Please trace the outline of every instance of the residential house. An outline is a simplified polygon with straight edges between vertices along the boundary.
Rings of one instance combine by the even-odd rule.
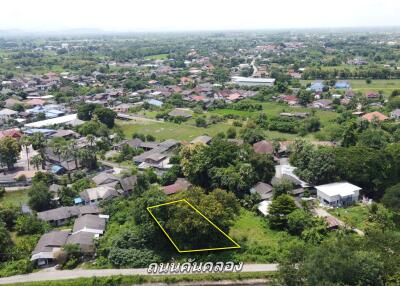
[[[93,233],[87,232],[78,232],[68,236],[66,243],[67,244],[73,244],[78,245],[80,249],[84,255],[91,255],[93,254],[95,250],[95,246],[94,241],[96,237]]]
[[[191,183],[189,182],[184,178],[178,178],[175,182],[174,184],[166,186],[163,187],[164,192],[166,195],[170,195],[175,194],[188,189],[190,186],[191,188]]]
[[[274,152],[274,148],[273,143],[274,142],[270,141],[263,140],[253,144],[253,149],[256,153],[261,154],[273,154]]]
[[[96,185],[97,186],[105,185],[109,186],[114,187],[119,183],[119,178],[107,172],[102,172],[93,177],[92,180]]]
[[[103,185],[96,187],[87,189],[79,193],[79,196],[82,200],[85,205],[89,205],[96,204],[101,201],[108,199],[111,199],[120,196],[120,193],[113,187],[105,185]]]
[[[368,113],[362,116],[361,118],[370,122],[372,122],[374,120],[380,121],[384,121],[389,119],[390,118],[377,111],[374,112]]]
[[[373,91],[369,91],[365,93],[365,96],[369,99],[379,99],[380,97],[380,93],[378,92]]]
[[[0,110],[0,121],[2,121],[4,122],[14,118],[18,115],[18,111],[17,113],[16,111],[6,108]]]
[[[120,184],[122,189],[125,193],[129,193],[129,192],[133,191],[133,190],[137,183],[137,176],[131,176],[123,178],[120,180]]]
[[[321,82],[315,82],[313,83],[312,83],[308,89],[314,92],[323,92],[326,86]]]
[[[334,85],[335,89],[350,89],[351,86],[350,85],[347,81],[340,81],[338,82]]]
[[[0,131],[0,139],[4,137],[9,136],[15,139],[18,139],[22,137],[22,134],[18,129],[14,128],[13,129],[3,130]]]
[[[191,118],[192,116],[192,112],[188,110],[184,109],[180,109],[176,108],[168,113],[168,116],[175,117]]]
[[[55,261],[56,255],[62,248],[66,244],[69,233],[65,231],[52,231],[43,235],[42,235],[32,253],[31,259],[30,260],[35,262],[39,267],[41,267],[53,264]]]
[[[85,215],[80,217],[79,217],[75,220],[73,228],[72,234],[76,234],[82,232],[86,232],[91,233],[95,235],[100,235],[104,233],[106,226],[106,219],[101,215]]]
[[[212,137],[205,135],[201,135],[203,136],[199,136],[193,139],[190,143],[192,144],[201,143],[207,145],[211,142],[212,138]]]
[[[319,99],[321,100],[317,100],[311,103],[311,107],[313,108],[324,109],[331,109],[332,100],[328,99]]]
[[[273,196],[272,186],[266,183],[262,182],[258,182],[257,184],[250,189],[250,193],[254,194],[256,193],[260,195],[261,200],[270,200]]]
[[[400,109],[397,109],[393,110],[390,114],[390,118],[393,119],[400,119]]]
[[[338,207],[348,206],[357,202],[359,198],[359,192],[361,188],[350,183],[346,182],[339,182],[335,183],[331,183],[314,187],[317,189],[317,197],[321,203],[331,206]]]
[[[50,223],[56,226],[60,226],[65,224],[69,219],[77,217],[82,215],[89,214],[99,214],[100,212],[97,206],[70,206],[68,207],[62,207],[41,212],[37,213],[38,218],[42,220]]]

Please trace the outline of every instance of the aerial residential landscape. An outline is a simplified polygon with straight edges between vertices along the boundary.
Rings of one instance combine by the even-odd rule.
[[[14,23],[6,16],[0,23],[0,285],[75,285],[294,285],[400,285],[400,28],[374,20],[376,27],[366,28],[364,23],[330,28],[318,26],[271,29],[251,25],[230,29],[215,23],[200,30],[189,25],[186,29],[136,31],[134,27],[119,31],[85,30],[86,24],[75,30],[29,30]]]

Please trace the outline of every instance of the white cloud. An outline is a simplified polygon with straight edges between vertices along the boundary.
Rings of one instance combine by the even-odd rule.
[[[203,0],[199,1],[187,0],[70,0],[66,1],[44,0],[14,0],[1,3],[0,29],[34,29],[53,30],[69,28],[98,28],[106,30],[186,30],[280,28],[378,26],[400,26],[400,0],[339,0],[333,1],[311,0],[249,0],[245,1],[229,0]]]

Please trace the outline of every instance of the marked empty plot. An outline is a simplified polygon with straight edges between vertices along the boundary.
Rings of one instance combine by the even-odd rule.
[[[238,244],[214,223],[210,220],[195,207],[186,200],[184,199],[149,207],[147,209],[150,214],[180,254],[181,253],[235,249],[241,248]],[[178,222],[172,218],[178,217],[186,221],[181,224],[175,222]],[[190,229],[185,229],[182,227],[190,225]]]

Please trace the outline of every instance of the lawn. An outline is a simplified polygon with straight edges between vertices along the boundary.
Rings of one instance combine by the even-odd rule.
[[[296,240],[297,238],[290,236],[285,232],[271,230],[268,226],[266,218],[261,217],[250,211],[242,209],[239,217],[231,228],[229,235],[237,242],[238,242],[242,249],[237,254],[237,258],[245,262],[261,263],[276,262],[281,253],[281,248],[285,240],[286,241]]]
[[[328,210],[329,214],[330,213],[339,219],[351,226],[354,226],[360,229],[364,229],[366,225],[365,224],[368,217],[368,209],[366,206],[362,205],[356,205],[350,207],[344,208],[340,208]]]
[[[227,123],[220,123],[211,125],[206,128],[198,127],[192,125],[188,122],[180,124],[177,124],[169,122],[137,122],[133,123],[117,121],[117,123],[121,128],[127,138],[131,138],[134,133],[150,134],[154,136],[158,142],[168,139],[173,139],[181,141],[187,141],[189,142],[198,136],[207,135],[213,137],[220,132],[225,133],[227,129],[234,126]],[[281,139],[288,140],[293,139],[298,135],[278,132],[276,131],[266,131],[267,138],[272,139]],[[236,127],[237,133],[239,132],[239,128]]]
[[[396,89],[400,89],[400,81],[399,79],[396,79],[392,80],[372,80],[371,84],[367,84],[365,80],[348,80],[351,85],[353,90],[355,91],[359,91],[363,93],[369,91],[381,91],[386,95],[390,95],[392,91]]]
[[[147,56],[144,58],[147,60],[166,60],[169,54],[159,54],[155,55]]]
[[[150,134],[154,136],[158,141],[162,141],[168,139],[173,139],[183,141],[191,141],[196,137],[201,135],[205,135],[214,136],[220,132],[225,132],[231,126],[227,124],[222,124],[212,125],[206,128],[202,128],[187,124],[188,123],[177,124],[169,122],[142,122],[130,123],[118,121],[117,124],[120,126],[127,138],[131,138],[132,134],[137,133]]]
[[[28,190],[20,190],[18,191],[10,192],[6,192],[4,196],[5,197],[0,198],[0,205],[12,204],[15,205],[21,205],[27,202],[28,200]]]

